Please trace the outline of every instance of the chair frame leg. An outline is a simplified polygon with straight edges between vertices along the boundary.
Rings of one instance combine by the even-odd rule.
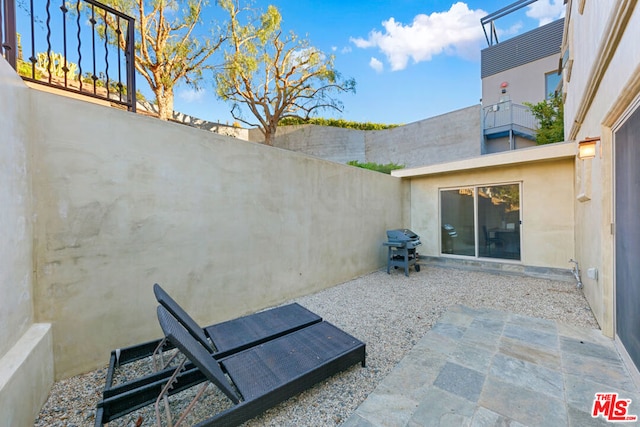
[[[168,396],[168,393],[174,385],[179,375],[184,369],[187,359],[185,356],[182,361],[161,391],[155,403],[156,423],[158,427],[162,427],[162,424],[160,414],[160,401],[163,400],[165,412],[167,419],[167,423],[168,427],[179,427],[184,421],[188,415],[193,409],[204,393],[209,384],[210,383],[206,382],[200,386],[199,390],[189,404],[180,415],[180,416],[174,425],[172,419]],[[176,358],[175,354],[171,359]]]

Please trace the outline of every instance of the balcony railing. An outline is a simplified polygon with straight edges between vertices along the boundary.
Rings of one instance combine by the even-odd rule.
[[[507,130],[514,130],[533,135],[538,127],[538,121],[528,107],[514,103],[510,101],[506,101],[484,107],[483,110],[483,131],[485,135],[501,132]]]
[[[131,111],[136,111],[135,58],[135,19],[95,0],[21,0],[16,4],[16,0],[0,0],[0,52],[21,77],[26,81],[64,90],[107,101],[112,104],[121,105]]]

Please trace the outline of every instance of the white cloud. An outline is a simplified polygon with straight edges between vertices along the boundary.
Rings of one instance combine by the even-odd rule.
[[[186,89],[178,92],[177,94],[179,98],[189,103],[193,102],[197,102],[203,99],[206,94],[206,90],[202,89],[198,90],[194,89]]]
[[[564,17],[565,13],[565,6],[563,0],[539,0],[529,6],[526,15],[531,18],[538,20],[539,26],[545,25],[560,18]]]
[[[383,71],[384,67],[383,63],[381,61],[374,57],[372,57],[369,63],[370,67],[379,73]]]
[[[514,24],[509,28],[505,30],[500,30],[502,29],[498,28],[497,31],[500,36],[512,36],[517,34],[521,31],[523,27],[523,23],[522,22],[518,22]]]
[[[369,33],[368,38],[351,38],[350,41],[360,48],[372,48],[376,47],[384,54],[391,65],[391,70],[400,70],[405,69],[410,59],[416,63],[430,60],[435,55],[442,54],[455,55],[467,59],[478,59],[484,35],[480,23],[480,19],[488,14],[482,10],[470,10],[464,2],[456,2],[447,12],[435,12],[429,15],[421,14],[416,16],[411,24],[407,25],[397,22],[392,18],[383,22],[384,32],[375,30]]]

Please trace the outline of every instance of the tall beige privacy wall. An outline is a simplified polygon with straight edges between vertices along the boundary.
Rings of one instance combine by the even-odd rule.
[[[33,105],[34,187],[37,218],[35,226],[36,274],[35,317],[53,324],[56,378],[86,371],[106,362],[110,349],[158,337],[161,333],[156,320],[152,284],[159,282],[202,324],[209,324],[283,302],[289,298],[316,291],[372,271],[384,264],[385,229],[405,226],[403,210],[408,203],[408,193],[400,179],[183,126],[33,90]]]
[[[475,105],[388,130],[367,132],[365,141],[366,153],[366,161],[382,164],[393,163],[400,164],[410,168],[471,158],[479,156],[481,147],[480,106]]]
[[[300,152],[339,163],[346,163],[350,161],[369,162],[382,164],[395,163],[409,168],[471,158],[480,155],[481,129],[480,122],[481,110],[480,105],[475,105],[394,128],[376,131],[366,131],[328,126],[303,125],[279,127],[274,146]],[[248,133],[251,141],[261,141],[265,139],[258,130],[253,129]]]
[[[277,136],[274,142],[274,146],[285,149],[304,153],[309,155],[344,164],[354,160],[365,163],[365,137],[369,132],[358,130],[328,126],[308,125],[296,125],[278,127]],[[250,140],[258,142],[264,140],[264,136],[257,129],[253,129],[249,132]]]
[[[29,91],[5,60],[0,56],[0,128],[2,136],[0,140],[0,246],[0,425],[15,426],[30,424],[42,405],[53,382],[53,367],[51,351],[51,327],[47,324],[34,324],[32,304],[32,220],[30,182],[28,161],[29,153],[29,114],[30,106]]]
[[[33,322],[31,302],[31,261],[32,251],[31,238],[29,177],[27,173],[27,128],[24,124],[27,118],[21,120],[17,112],[29,109],[28,90],[3,59],[0,62],[0,79],[2,111],[0,115],[0,127],[3,135],[0,147],[0,223],[2,238],[0,249],[0,278],[1,300],[0,322],[3,326],[0,330],[0,355],[4,355]]]

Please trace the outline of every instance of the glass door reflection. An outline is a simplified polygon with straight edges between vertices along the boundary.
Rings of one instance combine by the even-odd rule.
[[[480,257],[520,260],[521,245],[520,238],[520,184],[515,184],[480,187],[477,188],[478,218],[478,239],[479,245],[478,252]]]
[[[474,207],[474,188],[461,188],[452,190],[442,190],[440,194],[441,200],[441,216],[440,220],[441,228],[441,253],[458,255],[475,256],[475,234]]]

